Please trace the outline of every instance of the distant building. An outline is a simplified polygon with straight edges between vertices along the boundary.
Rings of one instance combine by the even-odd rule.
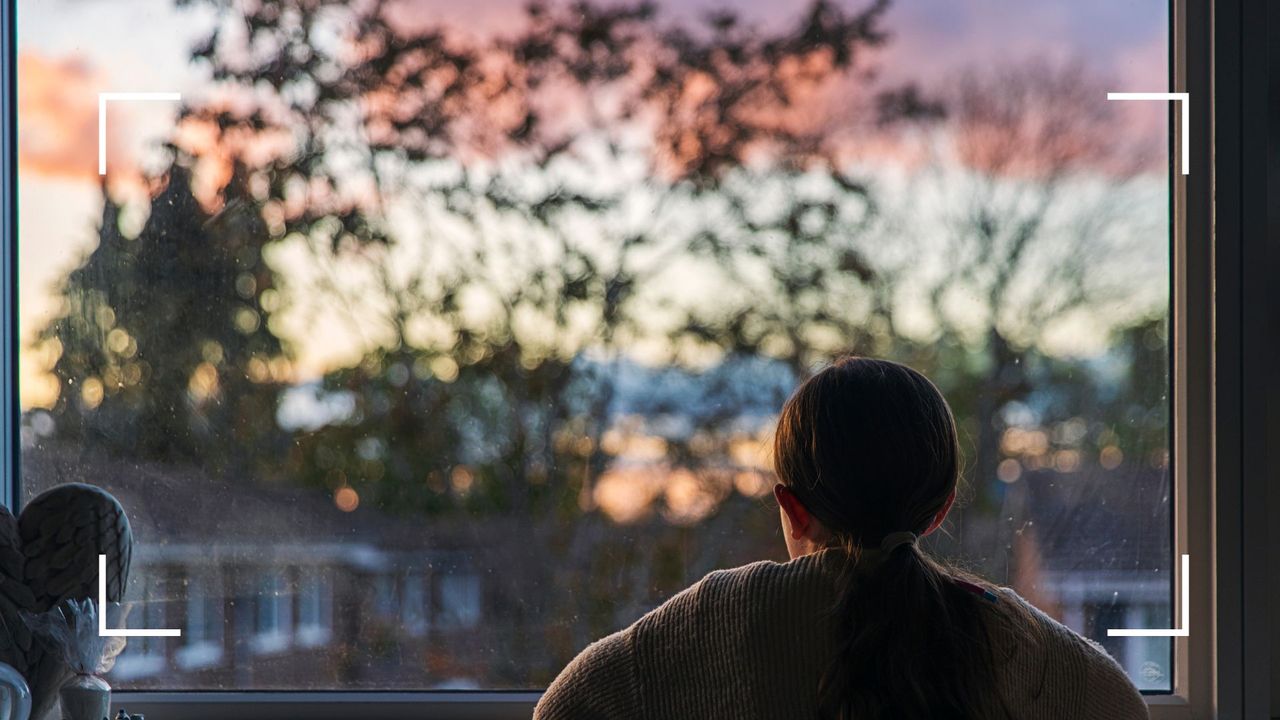
[[[533,633],[521,612],[537,582],[563,582],[553,568],[521,546],[521,531],[495,520],[394,517],[366,504],[344,513],[325,491],[209,477],[192,468],[138,463],[44,447],[23,449],[23,480],[32,495],[62,482],[90,481],[117,496],[131,520],[135,541],[129,598],[137,603],[127,621],[132,627],[180,627],[181,638],[132,638],[109,678],[119,686],[135,688],[261,689],[472,688],[491,683],[498,663],[572,654],[595,635],[615,629],[678,588],[658,589],[642,581],[649,594],[628,600],[593,625],[578,617],[550,621]],[[1115,469],[1029,470],[1009,484],[1001,516],[966,519],[961,531],[986,536],[1012,587],[1037,606],[1106,647],[1142,688],[1166,689],[1170,678],[1170,641],[1162,638],[1109,638],[1107,628],[1171,628],[1172,554],[1168,468],[1122,466]],[[744,448],[728,450],[710,470],[728,490],[750,498],[767,491],[766,472],[751,450],[759,443],[759,422],[740,420]],[[606,474],[662,468],[666,454],[645,451],[664,415],[651,411],[631,435],[617,436],[619,458]],[[726,527],[718,515],[702,538],[683,545],[682,558],[697,571],[724,562],[705,552],[726,536],[752,560],[761,552],[741,526]],[[644,526],[608,530],[618,543],[650,545]],[[504,677],[526,678],[529,670],[506,668]],[[519,642],[522,652],[497,653]]]
[[[1122,466],[1109,471],[1098,467],[1067,473],[1049,470],[1029,471],[1009,487],[1004,514],[1010,530],[1009,584],[1038,607],[1104,646],[1142,688],[1169,689],[1171,670],[1170,639],[1107,637],[1108,628],[1172,628],[1173,566],[1170,477],[1168,468]]]
[[[340,688],[418,686],[427,677],[432,687],[467,686],[483,674],[484,658],[471,638],[484,616],[485,586],[471,554],[449,545],[448,534],[417,521],[388,517],[366,507],[345,513],[319,491],[214,480],[193,470],[94,457],[91,461],[69,452],[29,449],[23,452],[24,488],[33,495],[62,482],[87,481],[112,493],[124,506],[135,536],[128,600],[133,602],[127,621],[130,627],[181,628],[181,637],[131,638],[108,678],[119,685],[137,688]]]

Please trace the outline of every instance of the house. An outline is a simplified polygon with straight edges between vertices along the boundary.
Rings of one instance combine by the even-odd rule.
[[[606,555],[589,576],[599,585],[575,591],[569,618],[564,608],[539,607],[528,594],[542,583],[576,583],[583,578],[555,572],[537,546],[501,520],[394,516],[365,503],[343,509],[327,491],[258,481],[215,479],[192,467],[133,462],[49,445],[33,445],[23,450],[23,477],[28,497],[59,483],[86,480],[117,496],[132,522],[135,542],[130,588],[130,627],[182,629],[179,638],[131,638],[109,679],[130,688],[273,689],[417,689],[492,686],[497,678],[536,685],[594,636],[626,623],[709,568],[760,558],[764,543],[781,546],[763,525],[776,528],[776,515],[759,507],[769,476],[756,455],[763,420],[741,412],[722,455],[685,485],[699,488],[706,470],[730,496],[740,495],[737,515],[722,510],[678,532],[679,582],[657,586],[642,554],[624,561],[618,547],[654,548],[658,532],[648,525],[595,527],[587,534],[597,540],[573,551]],[[1171,668],[1169,639],[1108,637],[1108,628],[1172,628],[1173,565],[1168,467],[1126,464],[1111,468],[1029,469],[1008,485],[1002,514],[975,514],[960,525],[1008,569],[1004,581],[1046,612],[1102,644],[1144,688],[1167,689]],[[680,500],[697,510],[698,494],[680,495],[664,453],[646,451],[678,413],[662,408],[629,408],[640,423],[617,437],[616,460],[597,481],[599,490],[612,477],[648,470],[664,475],[666,508],[680,521]],[[611,612],[597,607],[602,592],[618,605]],[[724,536],[735,537],[729,548],[747,557],[725,557]],[[633,598],[611,583],[635,584]],[[614,550],[599,549],[607,537]]]
[[[465,636],[476,629],[484,614],[485,588],[471,556],[419,522],[384,515],[366,507],[344,513],[323,491],[212,479],[195,469],[139,463],[44,448],[28,448],[23,455],[24,490],[29,497],[62,482],[86,481],[110,491],[124,506],[135,536],[126,625],[137,628],[179,628],[181,637],[131,637],[108,679],[132,688],[300,688],[419,687],[426,676],[433,687],[467,686],[486,660]]]
[[[1141,688],[1168,689],[1172,672],[1170,638],[1108,637],[1108,628],[1175,628],[1171,602],[1174,591],[1170,471],[1167,466],[1123,465],[1109,470],[1097,466],[1068,473],[1055,470],[1031,470],[1011,485],[1004,504],[1010,548],[1009,584],[1036,606],[1105,647]]]

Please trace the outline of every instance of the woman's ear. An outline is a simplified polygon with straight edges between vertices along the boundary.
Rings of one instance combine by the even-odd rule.
[[[927,536],[939,528],[944,521],[954,503],[956,496],[956,491],[954,488],[948,496],[942,507],[935,515],[929,526],[921,536]]]
[[[788,530],[792,538],[798,540],[807,536],[813,523],[812,516],[793,492],[783,484],[779,483],[774,486],[774,496],[788,524]]]

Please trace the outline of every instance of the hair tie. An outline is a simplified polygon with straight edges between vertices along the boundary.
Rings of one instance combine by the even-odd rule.
[[[880,545],[881,552],[886,553],[890,553],[902,545],[914,545],[917,540],[917,535],[909,531],[898,531],[887,534],[883,539]]]

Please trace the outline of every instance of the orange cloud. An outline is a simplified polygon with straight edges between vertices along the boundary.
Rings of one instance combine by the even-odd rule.
[[[97,177],[97,92],[101,86],[100,77],[87,61],[80,57],[50,58],[28,51],[20,53],[18,60],[18,146],[20,167],[24,171],[59,177],[84,178]]]

